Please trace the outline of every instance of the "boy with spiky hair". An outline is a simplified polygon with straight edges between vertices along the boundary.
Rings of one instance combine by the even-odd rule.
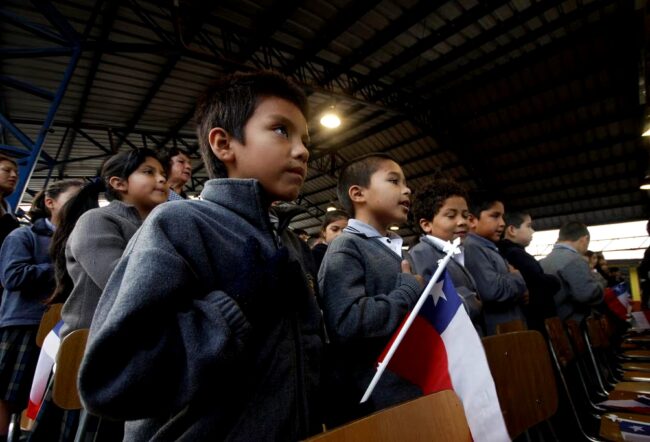
[[[409,264],[402,256],[402,238],[389,230],[389,226],[406,222],[410,206],[410,190],[400,166],[385,154],[369,154],[352,161],[343,168],[338,179],[337,193],[342,206],[352,216],[342,234],[335,238],[329,246],[319,271],[319,285],[322,295],[322,303],[327,329],[331,341],[328,377],[326,411],[328,424],[337,425],[422,394],[420,388],[391,372],[385,372],[369,401],[360,405],[359,401],[375,372],[377,360],[406,315],[416,304],[422,288],[422,279],[411,273]]]
[[[520,271],[526,283],[529,293],[529,304],[523,308],[529,327],[546,334],[544,320],[557,315],[553,296],[560,290],[560,281],[556,276],[545,273],[537,260],[525,250],[532,240],[534,231],[531,216],[525,212],[515,211],[508,211],[504,217],[505,223],[504,238],[497,244],[501,253],[511,265]]]
[[[284,77],[268,72],[228,75],[212,86],[198,104],[196,115],[201,152],[210,177],[199,200],[170,202],[153,211],[133,238],[108,283],[94,317],[79,380],[80,394],[88,412],[109,418],[127,420],[124,440],[299,440],[319,430],[321,421],[316,407],[322,343],[322,320],[313,289],[308,282],[302,262],[300,240],[286,229],[273,228],[268,212],[273,201],[291,201],[297,197],[305,178],[309,154],[305,95]]]

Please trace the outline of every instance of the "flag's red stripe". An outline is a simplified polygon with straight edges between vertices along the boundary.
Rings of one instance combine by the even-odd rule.
[[[447,389],[452,389],[451,379],[449,373],[446,349],[440,336],[431,324],[424,318],[417,316],[389,364],[388,369],[402,377],[417,385],[427,394]],[[387,349],[391,347],[389,343],[379,360],[384,359]]]

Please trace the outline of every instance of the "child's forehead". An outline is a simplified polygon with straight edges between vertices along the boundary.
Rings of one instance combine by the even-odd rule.
[[[373,175],[381,173],[382,174],[395,173],[403,177],[403,172],[401,167],[394,161],[388,158],[384,159],[382,157],[377,163],[374,172],[371,174]]]

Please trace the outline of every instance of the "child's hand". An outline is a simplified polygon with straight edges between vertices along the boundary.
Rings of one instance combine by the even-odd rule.
[[[508,271],[511,273],[521,274],[519,273],[521,272],[510,264],[508,262]]]
[[[402,274],[403,273],[407,273],[412,274],[414,275],[417,280],[422,287],[424,287],[424,280],[422,276],[417,274],[414,274],[413,273],[411,269],[410,263],[406,260],[402,260],[401,265]]]

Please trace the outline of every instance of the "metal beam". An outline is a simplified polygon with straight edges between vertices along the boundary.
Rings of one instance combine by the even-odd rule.
[[[331,42],[357,22],[380,2],[380,0],[357,0],[350,3],[339,11],[336,16],[328,21],[328,27],[317,32],[315,38],[307,42],[303,48],[288,65],[284,71],[292,76],[296,70],[300,65],[304,64],[305,60],[315,57],[317,53],[329,46]]]
[[[72,148],[76,139],[77,129],[79,128],[92,88],[96,74],[97,74],[102,55],[101,46],[107,41],[120,4],[120,0],[109,2],[102,15],[103,21],[99,36],[97,40],[98,45],[93,54],[86,78],[84,84],[84,88],[80,97],[78,106],[73,119],[72,126],[74,130],[61,152],[62,156],[61,162],[57,163],[59,165],[58,172],[59,178],[63,177]],[[103,2],[97,2],[93,10],[96,11],[102,6]],[[92,17],[96,18],[98,15],[93,12]],[[84,35],[88,34],[85,31]]]

